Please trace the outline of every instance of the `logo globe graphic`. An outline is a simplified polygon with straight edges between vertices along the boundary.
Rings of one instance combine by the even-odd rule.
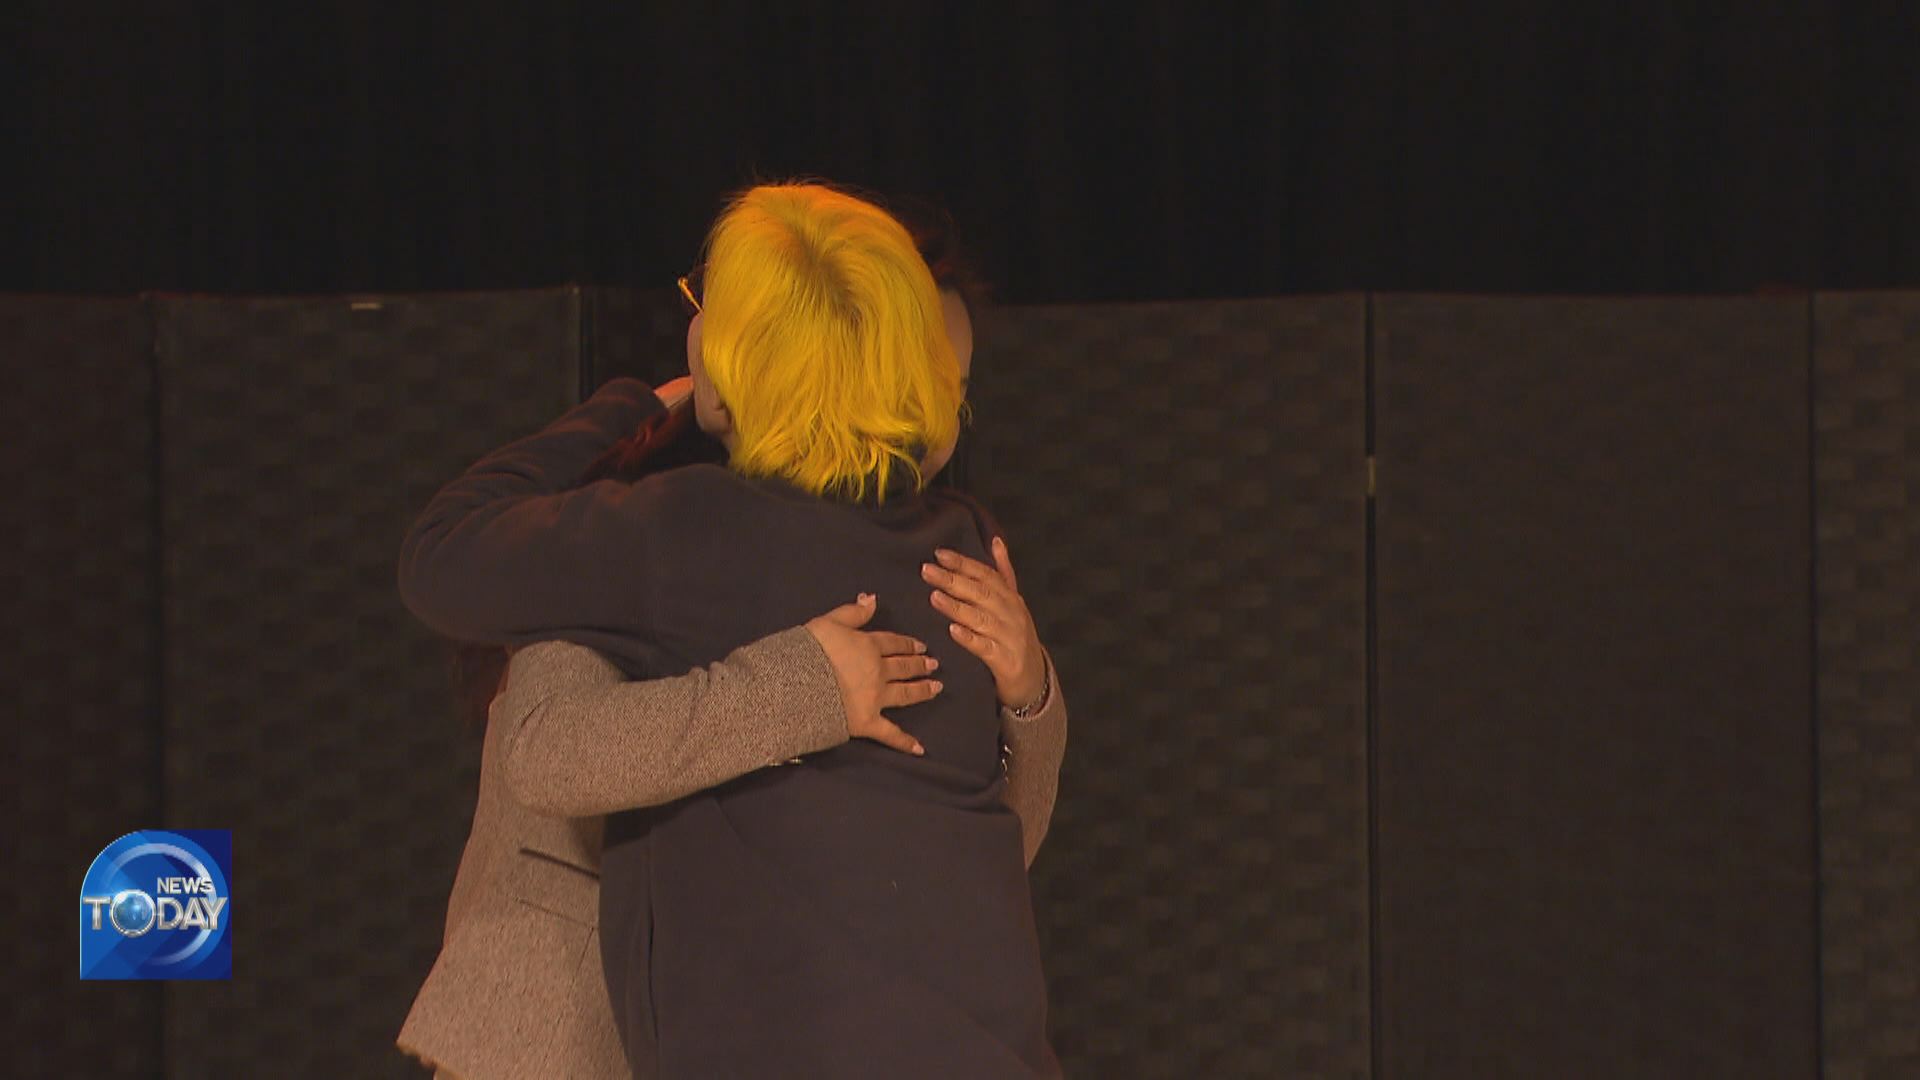
[[[137,888],[118,892],[113,898],[109,907],[110,919],[117,930],[129,937],[142,935],[152,928],[155,916],[155,906],[151,897]]]

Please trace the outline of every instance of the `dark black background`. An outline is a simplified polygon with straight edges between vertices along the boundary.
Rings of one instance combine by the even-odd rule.
[[[1229,5],[403,4],[335,1],[296,5],[27,3],[7,19],[0,139],[15,150],[4,184],[9,223],[0,290],[289,292],[523,287],[564,282],[651,285],[687,266],[724,193],[753,179],[815,174],[885,192],[935,195],[951,204],[1006,300],[1029,302],[1249,296],[1337,289],[1556,292],[1744,291],[1772,285],[1857,289],[1920,283],[1920,97],[1909,69],[1920,48],[1920,7],[1907,3],[1569,4],[1286,3]]]

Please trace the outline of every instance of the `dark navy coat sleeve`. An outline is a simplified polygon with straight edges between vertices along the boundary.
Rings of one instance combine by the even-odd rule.
[[[569,627],[630,633],[643,627],[647,537],[661,486],[605,480],[575,488],[581,475],[609,447],[663,407],[648,385],[634,379],[615,379],[541,431],[487,454],[432,499],[403,541],[398,572],[401,598],[412,613],[440,633],[464,640],[494,643],[522,642]]]

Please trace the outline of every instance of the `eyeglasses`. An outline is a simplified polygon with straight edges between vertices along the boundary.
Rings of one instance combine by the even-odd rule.
[[[681,300],[688,310],[689,318],[700,314],[702,310],[701,294],[705,267],[703,263],[696,266],[685,275],[677,278],[676,283]]]

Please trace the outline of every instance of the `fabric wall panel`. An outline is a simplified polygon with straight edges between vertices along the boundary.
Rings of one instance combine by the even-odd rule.
[[[11,843],[9,873],[21,898],[17,923],[35,944],[19,953],[1,1035],[15,1076],[148,1076],[160,1068],[160,989],[157,985],[79,981],[73,911],[87,867],[108,843],[130,831],[166,825],[160,799],[158,592],[152,367],[148,307],[138,299],[0,296],[0,354],[7,361],[7,391],[0,395],[9,526],[0,532],[9,697],[7,791],[24,835]]]
[[[689,317],[677,293],[668,290],[609,287],[597,287],[585,291],[584,394],[615,377],[632,375],[654,385],[688,373],[686,341]]]
[[[447,647],[402,608],[394,580],[401,536],[434,491],[485,451],[538,428],[573,401],[578,387],[579,294],[566,290],[351,298],[164,300],[158,318],[165,493],[166,791],[171,822],[234,829],[235,972],[231,983],[168,987],[167,1058],[172,1075],[419,1076],[391,1043],[440,942],[448,890],[472,811],[480,737],[451,706]]]
[[[1817,689],[1820,755],[1824,1060],[1827,1080],[1873,1080],[1920,1075],[1920,293],[1819,294],[1815,306],[1817,593]]]
[[[1381,1077],[1809,1077],[1818,1065],[1813,856],[1806,299],[1524,299],[1387,296],[1375,299],[1378,669],[1375,794],[1379,1059]]]
[[[1383,1075],[1812,1075],[1821,1005],[1826,1076],[1903,1076],[1915,1063],[1913,790],[1913,423],[1920,302],[1911,293],[1819,296],[1810,387],[1806,301],[1377,298],[1373,313],[1378,451],[1377,1013],[1369,1030],[1364,558],[1365,302],[1360,297],[983,311],[975,379],[974,487],[1007,526],[1027,595],[1061,667],[1076,719],[1055,827],[1034,876],[1061,1052],[1075,1074],[1366,1076],[1373,1037]],[[390,1040],[433,951],[471,800],[477,745],[450,708],[444,646],[403,613],[391,584],[399,535],[433,490],[482,451],[535,428],[606,377],[682,371],[684,318],[655,291],[556,292],[290,300],[0,298],[0,340],[17,370],[6,459],[30,527],[12,533],[22,714],[52,721],[15,726],[29,874],[73,883],[102,844],[139,825],[234,828],[242,914],[233,984],[160,987],[75,983],[69,949],[30,950],[31,994],[8,1040],[24,1074],[150,1075],[166,1042],[171,1074],[415,1075]],[[1817,946],[1812,896],[1816,685],[1822,903]],[[1818,681],[1811,670],[1808,521],[1818,526]]]
[[[1340,296],[1267,301],[987,310],[976,321],[974,487],[1004,524],[1025,595],[1060,669],[1073,719],[1054,828],[1035,866],[1036,899],[1052,990],[1056,1042],[1071,1076],[1363,1077],[1368,1059],[1364,666],[1364,299]]]

